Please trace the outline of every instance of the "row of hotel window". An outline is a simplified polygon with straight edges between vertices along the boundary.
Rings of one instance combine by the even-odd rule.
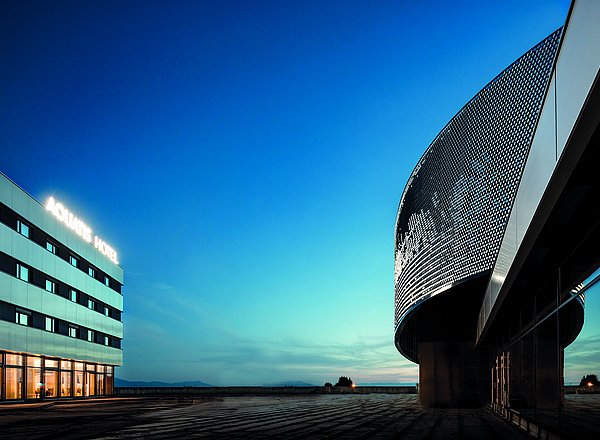
[[[90,264],[88,261],[80,257],[65,246],[59,243],[43,231],[35,226],[29,224],[24,220],[20,218],[17,214],[5,205],[0,203],[0,221],[23,236],[28,238],[37,244],[45,248],[49,252],[68,262],[73,266],[85,272],[93,278],[121,294],[121,284]]]
[[[70,360],[46,358],[36,356],[8,353],[0,353],[0,399],[5,400],[10,400],[81,397],[112,394],[114,385],[114,370],[112,366],[79,362]]]
[[[67,284],[58,281],[50,277],[38,270],[27,266],[21,262],[6,254],[0,252],[0,270],[17,277],[21,280],[35,285],[49,292],[60,296],[109,317],[119,321],[121,320],[121,311],[107,305],[85,293],[77,291]]]
[[[121,348],[121,339],[78,325],[53,317],[0,301],[0,320],[17,323],[17,324],[67,336],[115,348]]]

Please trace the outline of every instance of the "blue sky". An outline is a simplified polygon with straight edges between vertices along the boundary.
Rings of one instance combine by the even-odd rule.
[[[125,365],[116,375],[134,380],[200,380],[217,385],[253,385],[294,379],[319,384],[347,374],[360,383],[403,383],[417,380],[417,366],[401,358],[393,346],[393,231],[396,209],[405,183],[416,161],[441,128],[474,94],[515,59],[565,22],[569,2],[556,0],[488,2],[331,1],[183,2],[4,2],[0,7],[0,85],[1,170],[41,201],[54,194],[118,250],[125,273]]]

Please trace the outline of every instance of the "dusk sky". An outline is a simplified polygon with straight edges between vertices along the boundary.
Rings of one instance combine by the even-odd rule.
[[[415,383],[418,366],[404,359],[393,346],[393,234],[396,211],[405,184],[417,161],[439,131],[468,100],[514,60],[566,22],[569,0],[481,2],[349,1],[140,1],[2,2],[0,9],[0,118],[1,170],[39,201],[53,195],[115,247],[124,270],[124,367],[117,369],[117,377],[132,380],[199,380],[216,385],[259,385],[291,380],[320,384],[347,375],[359,383]]]

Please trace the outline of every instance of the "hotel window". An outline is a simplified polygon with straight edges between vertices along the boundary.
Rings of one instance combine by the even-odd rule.
[[[110,310],[109,308],[105,306],[104,308],[104,312],[105,316],[110,317]]]
[[[29,272],[28,268],[20,264],[17,264],[17,277],[22,280],[28,282],[29,282]]]
[[[73,326],[70,325],[68,329],[68,333],[70,337],[77,338],[77,335],[78,331],[77,327]]]
[[[92,330],[88,330],[88,339],[87,337],[88,342],[94,342],[94,332]]]
[[[17,232],[26,237],[29,238],[29,226],[21,221],[22,220],[18,220],[17,223]]]
[[[50,241],[46,241],[46,249],[53,254],[56,254],[56,246],[52,243]]]
[[[71,265],[75,267],[78,267],[78,259],[72,255],[70,255],[69,260]]]
[[[15,315],[16,319],[16,323],[21,325],[28,326],[29,324],[30,319],[29,318],[29,314],[25,312],[20,310],[16,310],[16,314]]]
[[[77,302],[77,292],[75,290],[71,289],[70,292],[70,300],[73,302]]]
[[[89,266],[88,271],[89,276],[90,276],[94,278],[95,276],[96,271],[95,270],[92,266]]]
[[[94,310],[95,308],[95,302],[93,300],[89,299],[88,300],[88,307],[90,310]]]
[[[107,346],[109,345],[109,338],[108,336],[104,336],[104,345]]]
[[[110,287],[110,279],[105,274],[104,279],[104,284],[108,287]]]
[[[45,286],[45,290],[52,293],[56,293],[56,284],[54,281],[47,279],[46,278]]]
[[[53,318],[47,317],[45,319],[45,330],[50,332],[54,332],[55,330],[55,321]]]

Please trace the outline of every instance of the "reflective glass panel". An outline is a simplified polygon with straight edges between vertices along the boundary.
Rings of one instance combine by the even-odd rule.
[[[17,222],[17,231],[21,234],[26,237],[29,237],[29,226],[26,224],[19,220]]]
[[[106,377],[105,390],[105,394],[108,395],[112,395],[113,393],[113,377],[108,375]]]
[[[45,320],[45,330],[50,332],[54,332],[54,319],[49,317],[46,317]]]
[[[17,264],[17,277],[24,281],[28,282],[29,280],[29,271],[27,267],[23,266],[24,265]]]
[[[55,283],[52,281],[47,279],[45,284],[45,288],[48,292],[55,293]]]
[[[15,317],[16,323],[19,324],[26,326],[30,325],[29,324],[29,315],[20,311],[17,311]]]

